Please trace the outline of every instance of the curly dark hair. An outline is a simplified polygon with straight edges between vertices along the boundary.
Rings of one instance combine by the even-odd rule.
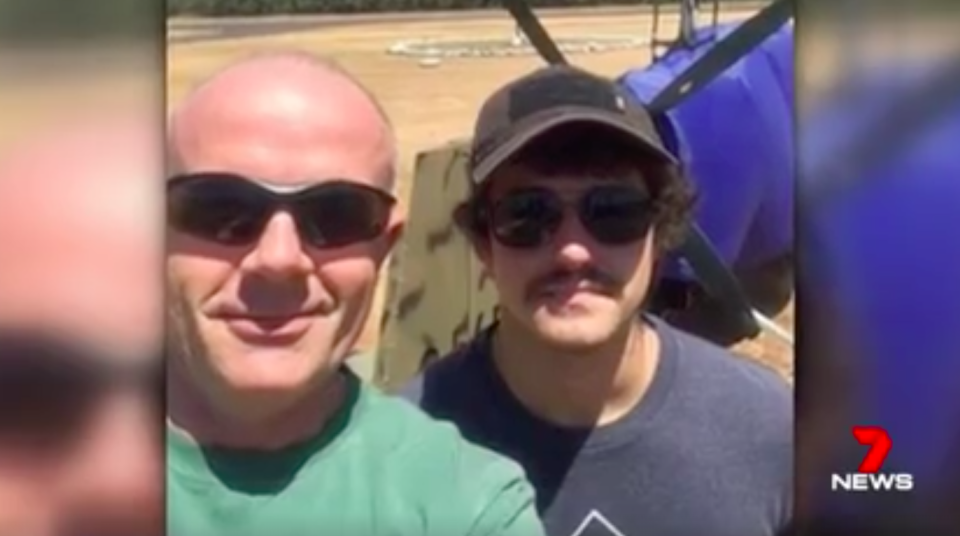
[[[635,142],[602,126],[587,124],[572,124],[549,132],[531,142],[503,165],[507,166],[520,164],[544,176],[579,175],[606,177],[637,173],[641,175],[653,201],[655,237],[659,251],[669,250],[679,245],[690,226],[696,195],[692,184],[684,175],[678,166],[662,162],[639,150]],[[474,189],[469,198],[456,208],[454,218],[459,228],[473,238],[478,238],[486,233],[471,216],[478,204],[486,201],[487,187]]]

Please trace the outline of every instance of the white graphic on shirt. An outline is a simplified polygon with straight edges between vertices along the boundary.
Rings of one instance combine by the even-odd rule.
[[[617,527],[607,519],[597,510],[592,510],[584,519],[571,536],[625,536]]]

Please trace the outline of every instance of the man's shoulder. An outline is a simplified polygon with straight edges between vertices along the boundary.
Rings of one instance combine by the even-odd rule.
[[[369,394],[371,412],[381,433],[385,432],[396,453],[409,457],[414,457],[436,468],[446,465],[450,468],[481,471],[504,476],[519,476],[523,474],[519,466],[507,458],[467,441],[453,424],[434,419],[407,399],[382,393],[371,386],[366,388],[372,390]]]
[[[433,419],[415,405],[414,401],[404,396],[392,396],[371,385],[365,385],[368,419],[377,423],[377,429],[390,435],[390,439],[400,445],[409,443],[418,447],[429,447],[435,445],[440,448],[449,447],[458,447],[460,440],[459,433],[450,425]]]
[[[526,530],[538,535],[540,530],[533,506],[534,492],[521,466],[508,458],[466,440],[453,424],[433,419],[407,400],[381,393],[373,387],[367,387],[369,403],[370,425],[379,427],[380,443],[389,447],[389,461],[381,460],[383,472],[410,482],[419,490],[410,500],[416,503],[447,504],[447,516],[469,518],[474,515],[478,524],[517,524],[515,530]]]
[[[735,391],[747,397],[766,399],[778,399],[784,402],[792,402],[791,388],[785,379],[770,367],[752,359],[688,333],[666,326],[665,335],[671,337],[675,343],[680,357],[684,375],[696,380],[711,381],[718,391],[728,395]]]
[[[457,399],[470,385],[478,372],[475,361],[478,348],[475,341],[465,345],[436,361],[422,371],[400,389],[398,396],[430,412],[431,408],[449,403],[451,399]]]
[[[668,327],[665,336],[671,337],[676,349],[676,359],[678,363],[676,396],[683,398],[683,406],[691,409],[701,416],[708,416],[715,426],[726,426],[750,436],[748,440],[767,438],[777,443],[792,441],[794,410],[793,391],[786,379],[767,366],[690,334]]]
[[[766,508],[779,527],[790,518],[793,482],[794,448],[793,442],[794,418],[792,389],[785,379],[770,368],[692,335],[670,328],[664,334],[675,347],[675,356],[663,356],[676,362],[668,414],[659,420],[669,424],[665,429],[672,448],[679,448],[686,453],[685,463],[725,474],[731,482],[748,478],[753,484],[746,502],[754,501]]]

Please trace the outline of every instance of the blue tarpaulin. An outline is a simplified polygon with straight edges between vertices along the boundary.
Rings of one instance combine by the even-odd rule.
[[[728,266],[751,267],[792,250],[793,240],[795,169],[793,126],[793,27],[789,23],[709,84],[667,113],[667,125],[662,130],[668,144],[683,163],[687,173],[697,186],[700,200],[695,217]],[[626,72],[619,82],[643,102],[648,102],[688,66],[739,25],[735,23],[700,29],[696,35],[696,46],[677,48],[647,67]],[[677,266],[667,264],[667,274],[680,275]]]

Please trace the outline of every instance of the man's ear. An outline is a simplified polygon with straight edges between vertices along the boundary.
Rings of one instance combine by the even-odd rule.
[[[489,271],[491,267],[491,251],[489,239],[476,239],[471,241],[471,247],[474,253],[485,269]]]
[[[401,221],[400,222],[392,223],[388,228],[386,232],[387,246],[389,251],[392,252],[401,238],[402,238],[405,227],[405,222]]]
[[[473,206],[469,203],[465,202],[457,205],[452,214],[454,223],[458,230],[467,238],[472,241],[475,233],[475,218],[473,212]]]
[[[378,265],[384,261],[393,251],[402,237],[406,221],[406,214],[404,209],[396,205],[392,211],[389,221],[382,237],[378,240],[374,255]]]

